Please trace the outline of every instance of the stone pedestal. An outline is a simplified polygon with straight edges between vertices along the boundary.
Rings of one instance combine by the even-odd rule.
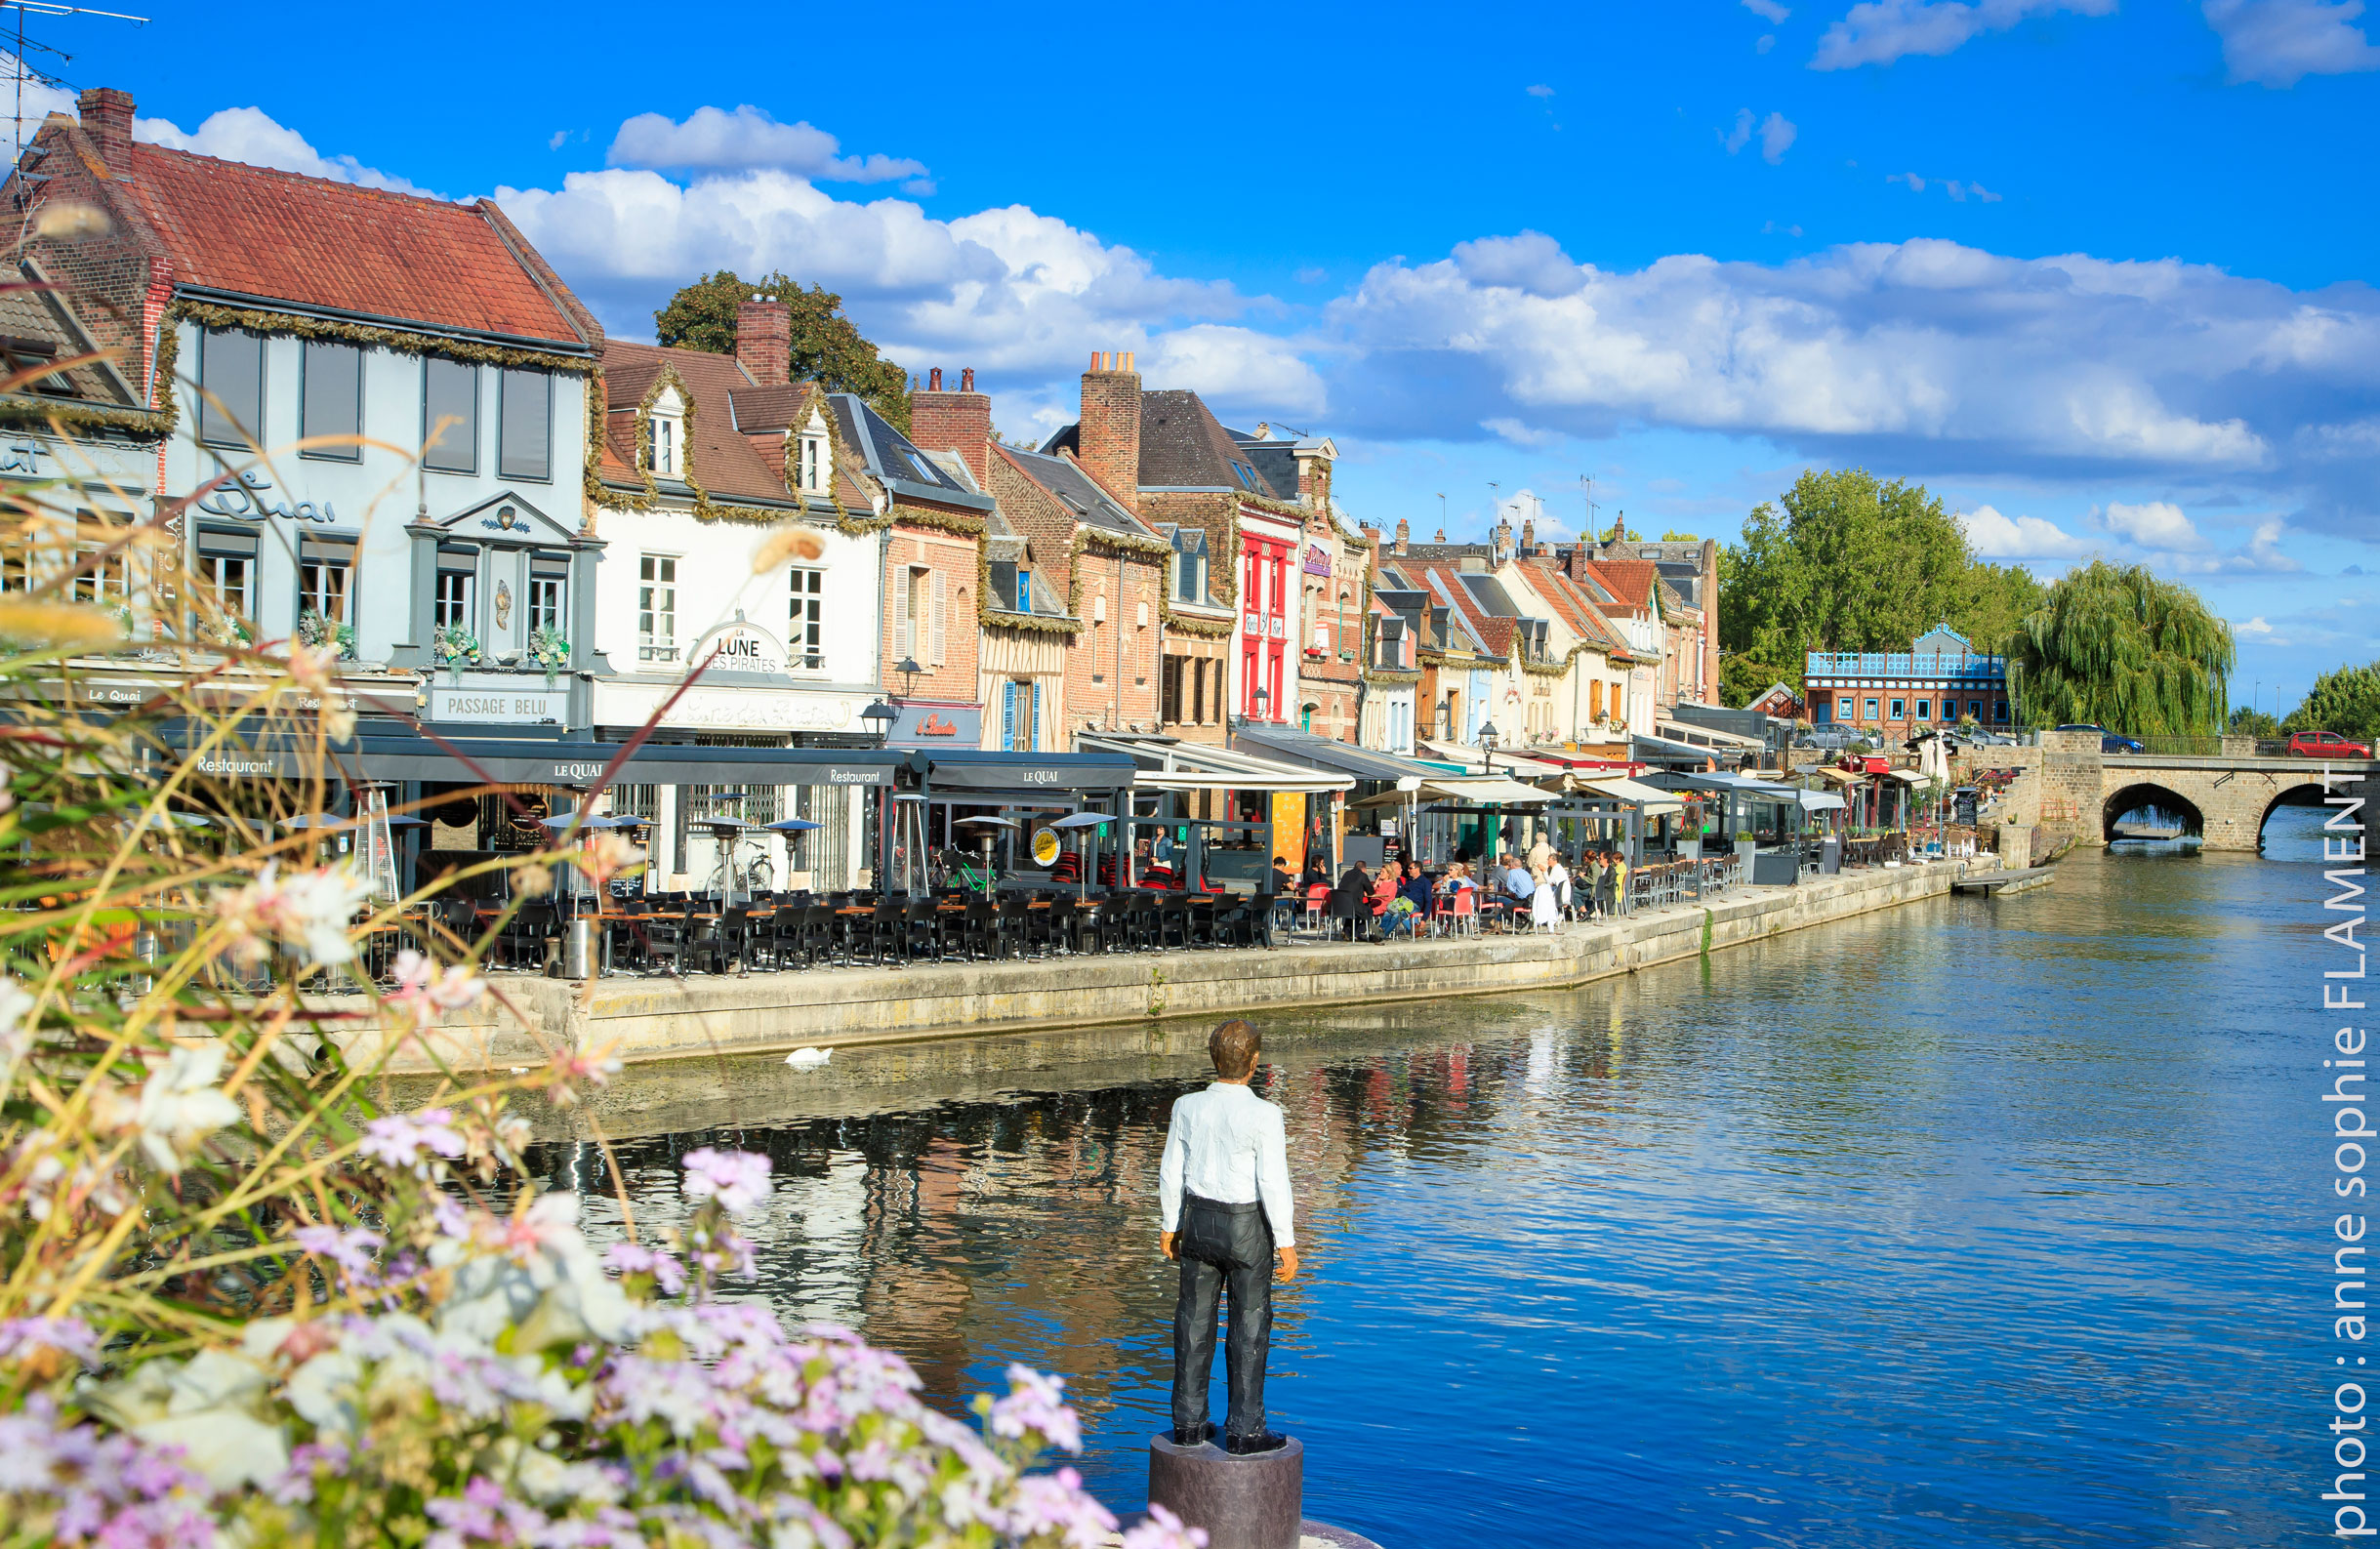
[[[1168,1434],[1151,1440],[1148,1494],[1151,1504],[1168,1507],[1187,1525],[1207,1530],[1211,1549],[1300,1549],[1302,1510],[1302,1444],[1293,1438],[1280,1450],[1235,1457],[1213,1443],[1188,1447],[1176,1446]]]

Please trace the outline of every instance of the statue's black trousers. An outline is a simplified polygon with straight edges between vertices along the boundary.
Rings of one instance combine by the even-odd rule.
[[[1173,1425],[1195,1434],[1207,1424],[1219,1294],[1228,1285],[1230,1319],[1226,1352],[1228,1403],[1225,1432],[1228,1438],[1257,1438],[1265,1432],[1264,1382],[1270,1336],[1274,1243],[1271,1230],[1258,1203],[1227,1204],[1185,1194],[1179,1218],[1176,1245],[1180,1276],[1174,1325]]]

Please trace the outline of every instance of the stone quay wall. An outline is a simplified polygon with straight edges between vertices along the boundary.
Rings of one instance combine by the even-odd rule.
[[[785,971],[687,979],[621,977],[576,982],[499,974],[487,1001],[431,1031],[428,1048],[411,1042],[390,1062],[394,1074],[490,1071],[540,1064],[558,1049],[602,1050],[628,1062],[906,1042],[1176,1017],[1214,1019],[1295,1008],[1559,989],[1946,893],[1954,879],[1994,864],[1988,859],[1858,871],[1783,887],[1741,888],[1704,906],[1677,905],[1606,924],[1571,924],[1560,933],[1139,954]],[[383,1032],[333,1033],[354,1057],[372,1057]],[[361,1008],[360,997],[321,997],[313,1004]]]

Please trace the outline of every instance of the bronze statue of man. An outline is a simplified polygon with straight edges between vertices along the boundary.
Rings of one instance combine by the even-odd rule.
[[[1282,1111],[1250,1089],[1260,1051],[1259,1035],[1246,1020],[1232,1020],[1214,1030],[1208,1046],[1217,1079],[1204,1090],[1184,1095],[1173,1106],[1161,1170],[1162,1251],[1180,1265],[1174,1327],[1173,1442],[1191,1447],[1210,1443],[1209,1389],[1215,1340],[1219,1293],[1228,1290],[1226,1450],[1243,1455],[1278,1449],[1288,1439],[1266,1429],[1263,1398],[1276,1251],[1282,1280],[1293,1281],[1299,1271]]]

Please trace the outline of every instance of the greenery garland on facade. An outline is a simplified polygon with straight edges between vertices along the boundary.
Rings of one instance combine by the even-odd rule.
[[[185,299],[175,302],[168,311],[169,320],[187,319],[209,328],[235,328],[259,333],[336,341],[412,355],[437,355],[467,363],[537,369],[593,377],[600,369],[592,357],[568,355],[543,350],[456,340],[408,330],[275,311],[235,307]]]
[[[598,369],[589,386],[589,428],[585,484],[591,508],[588,531],[594,531],[593,508],[609,507],[630,511],[658,509],[662,496],[651,469],[650,411],[665,388],[676,388],[681,405],[681,481],[692,494],[690,512],[699,520],[769,525],[787,521],[815,522],[809,507],[766,508],[715,502],[694,472],[692,428],[697,415],[693,394],[681,377],[666,362],[635,410],[634,485],[602,478],[599,466],[600,452],[607,443],[604,423],[609,413],[606,379]],[[838,509],[835,526],[847,536],[856,536],[889,526],[889,518],[858,517]],[[841,450],[831,417],[821,415],[826,424],[831,468],[839,467]],[[791,447],[796,437],[788,433],[788,488],[793,485]]]

